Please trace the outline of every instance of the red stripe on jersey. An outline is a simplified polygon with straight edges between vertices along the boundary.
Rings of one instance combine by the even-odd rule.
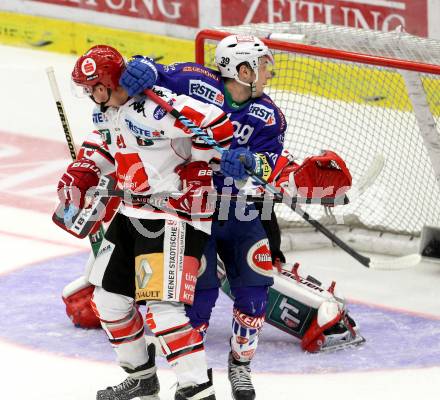
[[[151,188],[148,183],[148,175],[145,169],[142,161],[138,153],[121,153],[119,152],[115,154],[115,158],[117,165],[116,173],[119,187],[125,190],[130,190],[134,192],[140,192],[147,191]]]
[[[229,119],[225,119],[222,123],[211,127],[212,134],[214,139],[223,147],[227,145],[229,145],[232,140],[234,131],[234,127]]]
[[[228,119],[227,115],[225,113],[221,113],[218,117],[209,123],[205,128],[211,128],[211,127],[221,123],[225,120]]]
[[[205,115],[197,111],[190,107],[186,106],[184,106],[180,112],[182,114],[187,118],[191,120],[194,124],[200,127],[205,117]],[[174,125],[176,127],[182,129],[185,133],[190,134],[191,134],[191,130],[188,129],[183,123],[176,119]]]
[[[104,158],[109,162],[113,164],[115,163],[115,161],[111,154],[99,145],[95,143],[85,141],[82,145],[79,151],[78,156],[77,158],[81,158],[84,157],[89,158],[93,155],[87,153],[91,151],[92,153],[97,153]]]

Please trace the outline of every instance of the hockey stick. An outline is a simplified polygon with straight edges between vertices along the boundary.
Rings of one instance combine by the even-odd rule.
[[[367,171],[359,180],[358,184],[347,192],[348,197],[352,199],[352,194],[355,196],[361,196],[372,185],[383,169],[385,163],[385,159],[382,154],[378,153],[374,158]],[[420,254],[413,253],[402,257],[394,257],[394,258],[382,261],[378,260],[370,260],[370,268],[381,270],[399,270],[413,267],[421,262],[422,258]]]
[[[48,67],[46,71],[51,89],[56,105],[67,143],[72,160],[75,161],[77,156],[76,149],[74,141],[68,121],[64,106],[61,97],[58,85],[56,79],[53,67]],[[88,235],[91,244],[92,250],[95,256],[99,250],[101,244],[104,237],[105,232],[102,224],[99,224],[99,228],[95,233]]]
[[[373,262],[370,258],[362,255],[350,246],[344,242],[319,222],[312,219],[308,213],[303,210],[296,204],[296,206],[290,206],[293,202],[291,197],[287,193],[283,196],[278,189],[273,186],[259,176],[253,171],[246,169],[247,173],[258,183],[262,186],[277,199],[289,206],[294,211],[315,228],[322,233],[336,245],[349,254],[359,262],[366,267],[381,269],[387,269],[388,261]],[[201,139],[221,154],[226,150],[219,146],[217,142],[205,132],[159,96],[151,89],[143,91],[148,97],[168,112]],[[410,257],[401,257],[403,258],[392,260],[393,264],[398,263],[414,265],[420,261]]]
[[[353,187],[347,192],[356,194],[360,196],[372,185],[381,172],[384,166],[385,162],[385,158],[381,153],[377,153],[374,158],[367,171],[360,179],[356,187]]]
[[[118,197],[130,202],[147,204],[151,201],[155,202],[161,200],[165,201],[170,197],[178,198],[185,194],[181,192],[157,192],[150,195],[134,194],[136,193],[115,189],[91,189],[87,192],[87,196],[114,197]],[[216,194],[209,194],[218,201],[229,200],[236,202],[244,201],[245,202],[249,201],[257,203],[282,203],[282,200],[273,196],[230,194],[226,194],[214,193]],[[313,204],[331,207],[340,205],[344,205],[349,203],[348,197],[344,195],[336,198],[318,198],[292,197],[291,196],[292,204]]]

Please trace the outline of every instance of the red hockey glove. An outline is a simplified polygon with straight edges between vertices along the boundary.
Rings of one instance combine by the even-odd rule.
[[[99,180],[100,170],[93,161],[83,158],[70,164],[58,183],[58,197],[62,203],[72,203],[79,208],[83,208],[85,195],[88,189],[98,184]]]
[[[209,218],[213,213],[215,209],[215,198],[210,198],[209,194],[214,192],[212,180],[212,170],[205,161],[194,161],[182,166],[177,167],[176,171],[181,178],[183,195],[178,198],[171,198],[168,200],[169,206],[177,211],[199,218]]]
[[[100,320],[95,314],[91,305],[91,300],[95,286],[91,285],[83,276],[68,284],[63,290],[62,299],[66,306],[66,313],[75,326],[88,329],[95,329],[101,327]]]
[[[303,163],[299,165],[293,162],[286,163],[275,179],[276,185],[294,193],[296,192],[301,196],[309,198],[332,198],[343,195],[351,187],[352,181],[351,175],[344,161],[334,152],[327,150],[318,156],[312,156],[305,159]]]

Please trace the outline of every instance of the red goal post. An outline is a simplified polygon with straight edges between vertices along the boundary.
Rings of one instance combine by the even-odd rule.
[[[333,149],[343,156],[353,175],[355,188],[368,174],[370,165],[378,154],[385,158],[384,166],[365,193],[352,195],[350,205],[337,207],[329,213],[318,206],[309,206],[307,211],[322,223],[331,225],[349,240],[359,244],[358,249],[394,254],[414,252],[423,226],[440,226],[440,42],[416,37],[400,32],[385,33],[358,29],[305,23],[278,23],[272,24],[253,24],[200,31],[196,38],[196,62],[215,68],[213,58],[216,43],[231,33],[257,35],[270,47],[275,57],[275,75],[265,91],[285,113],[288,123],[285,146],[300,159],[324,149]],[[291,248],[301,248],[296,229],[306,230],[306,225],[285,207],[277,205],[277,212]],[[307,238],[304,243],[316,243],[315,239]]]

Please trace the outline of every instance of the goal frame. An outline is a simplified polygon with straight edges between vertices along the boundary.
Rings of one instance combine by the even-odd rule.
[[[381,56],[317,46],[296,42],[259,37],[270,49],[295,53],[299,55],[314,56],[332,60],[336,60],[388,68],[405,71],[436,75],[440,77],[440,65],[436,65],[418,61]],[[356,249],[366,251],[397,255],[408,253],[418,252],[419,242],[418,238],[411,235],[396,234],[385,231],[371,231],[367,229],[348,227],[339,226],[333,228],[347,240],[351,242]],[[195,58],[197,63],[204,65],[213,60],[205,60],[205,41],[221,41],[224,37],[234,34],[234,27],[227,27],[227,31],[221,31],[221,26],[218,30],[208,29],[200,30],[195,39]],[[421,133],[432,164],[437,182],[440,187],[440,145],[437,150],[435,145],[425,137],[420,126]],[[298,228],[291,229],[287,226],[282,226],[283,232],[284,250],[293,249],[302,249],[303,247],[296,239]],[[304,228],[302,228],[302,234],[310,236],[304,241],[310,243],[309,249],[324,247],[330,245],[327,239],[311,238],[317,234],[310,232],[306,233]],[[238,31],[237,34],[247,34]]]

